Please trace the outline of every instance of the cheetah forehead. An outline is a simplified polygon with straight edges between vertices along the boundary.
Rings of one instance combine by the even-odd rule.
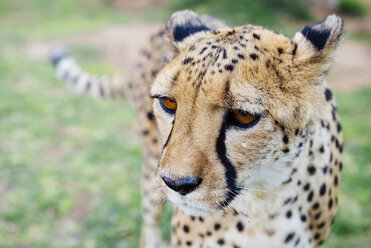
[[[278,109],[277,106],[286,106],[286,110],[294,103],[299,103],[298,98],[302,99],[305,85],[300,85],[296,76],[297,69],[293,62],[296,51],[296,44],[291,38],[259,26],[246,25],[241,27],[229,28],[224,28],[211,32],[203,38],[193,44],[188,48],[181,51],[176,56],[159,74],[154,83],[151,91],[152,95],[163,96],[174,98],[188,98],[195,102],[209,103],[217,106],[245,110],[252,112],[261,113],[271,108]],[[292,113],[296,106],[292,106],[290,110]]]

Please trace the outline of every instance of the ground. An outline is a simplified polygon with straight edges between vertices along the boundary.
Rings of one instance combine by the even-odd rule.
[[[117,68],[117,71],[123,73],[128,72],[141,48],[145,45],[153,31],[161,25],[159,24],[137,24],[113,27],[109,27],[98,32],[89,33],[46,42],[38,42],[30,44],[26,49],[26,53],[32,57],[37,58],[43,58],[47,57],[53,47],[62,45],[65,46],[85,46],[101,50],[103,59]],[[344,42],[337,52],[333,69],[330,73],[328,82],[333,90],[347,90],[357,88],[366,85],[371,85],[371,71],[369,67],[371,64],[371,48],[361,42],[346,38]]]

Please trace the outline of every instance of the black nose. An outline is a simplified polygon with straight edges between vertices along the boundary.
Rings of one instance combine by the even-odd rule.
[[[180,193],[181,195],[185,195],[193,191],[196,187],[200,185],[202,181],[202,179],[198,177],[181,177],[174,179],[161,174],[161,177],[167,186],[173,190]]]

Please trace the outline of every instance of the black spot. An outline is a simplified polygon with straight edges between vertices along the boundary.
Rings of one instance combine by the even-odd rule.
[[[282,184],[286,184],[291,182],[292,180],[291,176],[290,178],[283,182]]]
[[[258,34],[254,33],[253,32],[253,37],[256,39],[260,40],[260,36]]]
[[[192,241],[186,241],[186,245],[189,246],[191,246],[192,245]]]
[[[104,97],[105,96],[105,92],[103,87],[101,86],[99,87],[100,95],[100,96]]]
[[[153,78],[156,77],[156,76],[158,72],[158,71],[155,70],[151,72],[151,74]]]
[[[284,153],[288,153],[290,150],[288,148],[284,148],[286,149],[282,150]]]
[[[245,59],[245,56],[241,54],[236,55],[241,59]]]
[[[292,213],[289,209],[286,213],[286,217],[289,218],[293,217],[292,216]]]
[[[314,216],[317,221],[321,216],[321,212],[318,213]]]
[[[224,239],[220,239],[216,242],[220,245],[224,245],[225,242]]]
[[[216,231],[220,229],[221,227],[222,226],[218,223],[217,222],[214,226],[214,228]]]
[[[156,118],[155,117],[153,113],[152,112],[148,112],[147,114],[147,118],[152,121]]]
[[[322,145],[319,149],[320,153],[324,153],[324,146]]]
[[[310,202],[314,199],[313,198],[314,192],[312,191],[310,191],[309,195],[308,193],[307,201]]]
[[[330,101],[332,98],[332,93],[330,89],[326,88],[325,91],[325,97],[327,101]]]
[[[257,54],[253,53],[251,53],[250,56],[251,59],[256,60],[259,58]]]
[[[234,67],[233,65],[229,64],[227,65],[225,65],[224,68],[229,71],[233,71]]]
[[[309,190],[310,186],[310,184],[308,182],[304,187],[305,192],[306,191]]]
[[[231,35],[235,34],[235,30],[233,28],[233,30],[228,32],[227,35],[227,36],[231,36]]]
[[[244,228],[243,224],[239,221],[236,226],[239,232],[242,232]]]
[[[183,228],[184,232],[188,233],[189,231],[189,227],[186,225],[184,225]]]
[[[340,133],[342,129],[341,125],[338,121],[337,126],[337,132]]]
[[[287,136],[285,134],[283,137],[283,142],[286,144],[288,144],[289,140]]]
[[[189,63],[193,61],[193,58],[189,57],[187,58],[185,58],[183,62],[184,65]]]
[[[328,208],[331,209],[333,205],[333,201],[331,198],[328,203]]]
[[[296,241],[294,245],[297,246],[300,242],[300,236]]]
[[[312,205],[313,209],[315,209],[315,210],[319,208],[319,206],[320,206],[318,202],[317,201],[314,205],[313,203],[313,207]]]
[[[291,198],[289,198],[285,200],[284,205],[287,205],[291,200]]]
[[[326,192],[326,184],[322,184],[322,185],[319,192],[321,194],[319,195],[324,195]]]
[[[279,54],[282,54],[283,53],[283,49],[282,48],[278,48],[277,50]]]
[[[317,169],[313,166],[309,166],[307,169],[309,174],[311,175],[315,174],[316,170]]]
[[[299,129],[296,129],[295,131],[295,135],[296,137],[299,133]]]
[[[198,218],[200,222],[203,222],[204,220],[204,218],[200,216],[199,218]]]
[[[88,81],[85,87],[85,91],[89,91],[91,87],[91,83],[92,82]]]
[[[286,243],[290,242],[293,238],[295,234],[296,233],[292,232],[288,234],[287,235],[284,242]]]
[[[314,240],[315,238],[316,240],[320,238],[320,234],[318,233],[317,232],[314,236]]]
[[[203,47],[201,51],[200,52],[201,55],[207,48],[208,47]]]
[[[199,25],[195,26],[195,25],[189,22],[188,22],[183,25],[182,26],[178,25],[174,28],[173,33],[174,40],[179,42],[180,41],[184,40],[187,37],[195,33],[203,31],[207,31],[210,30],[209,28],[203,25]]]
[[[227,59],[227,55],[226,50],[227,49],[223,48],[223,59]]]
[[[213,233],[209,231],[206,233],[207,236],[211,236],[212,234]]]
[[[305,215],[301,215],[301,220],[302,222],[306,222],[307,218]]]
[[[318,223],[317,228],[319,228],[320,229],[324,227],[325,226],[325,222],[323,222],[319,224]]]
[[[239,61],[235,59],[234,59],[233,58],[231,62],[234,64],[235,64]]]
[[[321,28],[315,28],[308,26],[306,26],[301,32],[312,44],[315,48],[319,51],[323,49],[330,35],[331,31],[332,30]],[[313,26],[321,25],[322,27],[321,23],[318,23]]]
[[[334,185],[337,186],[338,184],[338,176],[335,176],[334,179]]]

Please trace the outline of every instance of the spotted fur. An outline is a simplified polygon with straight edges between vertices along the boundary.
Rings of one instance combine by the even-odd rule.
[[[335,99],[325,81],[332,55],[343,35],[343,21],[335,15],[328,16],[320,23],[306,27],[291,38],[258,26],[248,25],[237,27],[227,27],[224,23],[209,17],[200,18],[190,10],[173,13],[166,23],[165,28],[152,37],[149,47],[143,52],[136,70],[128,81],[134,97],[143,135],[145,164],[143,176],[143,210],[144,226],[142,236],[142,247],[164,247],[157,227],[161,208],[157,203],[164,193],[174,205],[172,224],[171,247],[316,247],[325,241],[335,217],[342,164],[343,143]],[[234,111],[243,111],[259,117],[258,121],[248,128],[239,126],[232,120]],[[162,98],[170,98],[178,104],[175,114],[164,110],[160,102]],[[65,58],[61,58],[56,64],[58,68]]]

